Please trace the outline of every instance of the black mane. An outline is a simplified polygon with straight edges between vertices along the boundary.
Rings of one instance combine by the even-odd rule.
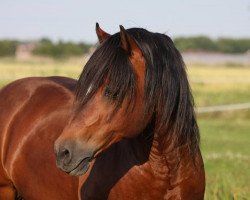
[[[189,144],[190,149],[193,154],[198,150],[199,140],[199,130],[196,121],[193,99],[190,89],[185,69],[185,65],[180,54],[169,37],[163,34],[150,32],[144,29],[138,28],[127,29],[127,31],[136,41],[141,49],[146,62],[145,93],[146,114],[151,116],[154,121],[154,135],[159,138],[162,146],[166,146],[171,142],[175,147],[186,144]],[[118,93],[116,102],[117,108],[127,96],[132,100],[135,94],[136,88],[136,79],[128,55],[119,47],[120,39],[120,34],[116,33],[99,46],[85,66],[77,84],[76,95],[76,100],[79,105],[84,105],[96,92],[98,88],[102,85],[104,81],[108,80],[108,86],[111,90]],[[91,84],[91,91],[88,90]]]

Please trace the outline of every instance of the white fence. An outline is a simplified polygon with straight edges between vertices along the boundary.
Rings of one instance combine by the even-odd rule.
[[[250,109],[250,101],[249,103],[233,104],[224,105],[214,106],[202,107],[198,107],[196,110],[197,113],[208,113],[213,112],[228,111],[235,110]]]

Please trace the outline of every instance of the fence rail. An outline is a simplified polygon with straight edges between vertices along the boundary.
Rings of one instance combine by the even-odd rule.
[[[196,113],[206,113],[215,112],[228,111],[235,110],[250,109],[250,102],[247,103],[235,104],[222,105],[216,106],[200,107],[199,106],[196,110]]]

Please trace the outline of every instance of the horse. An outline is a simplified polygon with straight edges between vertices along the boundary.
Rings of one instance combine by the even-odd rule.
[[[80,176],[89,172],[86,177],[80,178],[81,186],[80,192],[83,199],[203,199],[204,189],[204,169],[199,147],[199,131],[197,126],[192,98],[183,61],[180,54],[169,37],[162,34],[149,32],[138,28],[126,30],[121,26],[120,31],[112,36],[103,31],[98,34],[101,44],[86,65],[78,81],[76,88],[76,98],[70,121],[54,144],[58,167],[71,175]]]
[[[77,199],[90,200],[98,200],[169,199],[199,200],[204,198],[205,184],[205,172],[199,145],[199,131],[194,110],[194,104],[184,64],[181,55],[174,45],[173,41],[165,34],[153,33],[141,28],[124,29],[122,25],[118,33],[111,35],[104,31],[96,23],[96,31],[100,44],[86,64],[78,80],[63,77],[29,78],[16,81],[3,88],[0,92],[0,147],[1,151],[0,158],[1,162],[0,171],[0,199],[14,199],[17,194],[27,200]]]

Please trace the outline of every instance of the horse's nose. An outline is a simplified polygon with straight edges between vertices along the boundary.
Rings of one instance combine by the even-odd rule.
[[[54,150],[56,158],[56,163],[59,168],[65,167],[69,165],[72,161],[73,157],[74,145],[69,141],[57,141],[54,146]]]
[[[75,141],[71,140],[64,140],[60,139],[56,141],[54,145],[54,149],[56,157],[56,163],[57,167],[69,174],[72,175],[79,175],[85,173],[93,156],[95,151],[86,144],[79,143],[77,144]]]
[[[70,149],[64,146],[62,146],[55,149],[55,150],[57,161],[57,162],[62,164],[63,165],[68,165],[70,162],[72,158],[72,153]]]

